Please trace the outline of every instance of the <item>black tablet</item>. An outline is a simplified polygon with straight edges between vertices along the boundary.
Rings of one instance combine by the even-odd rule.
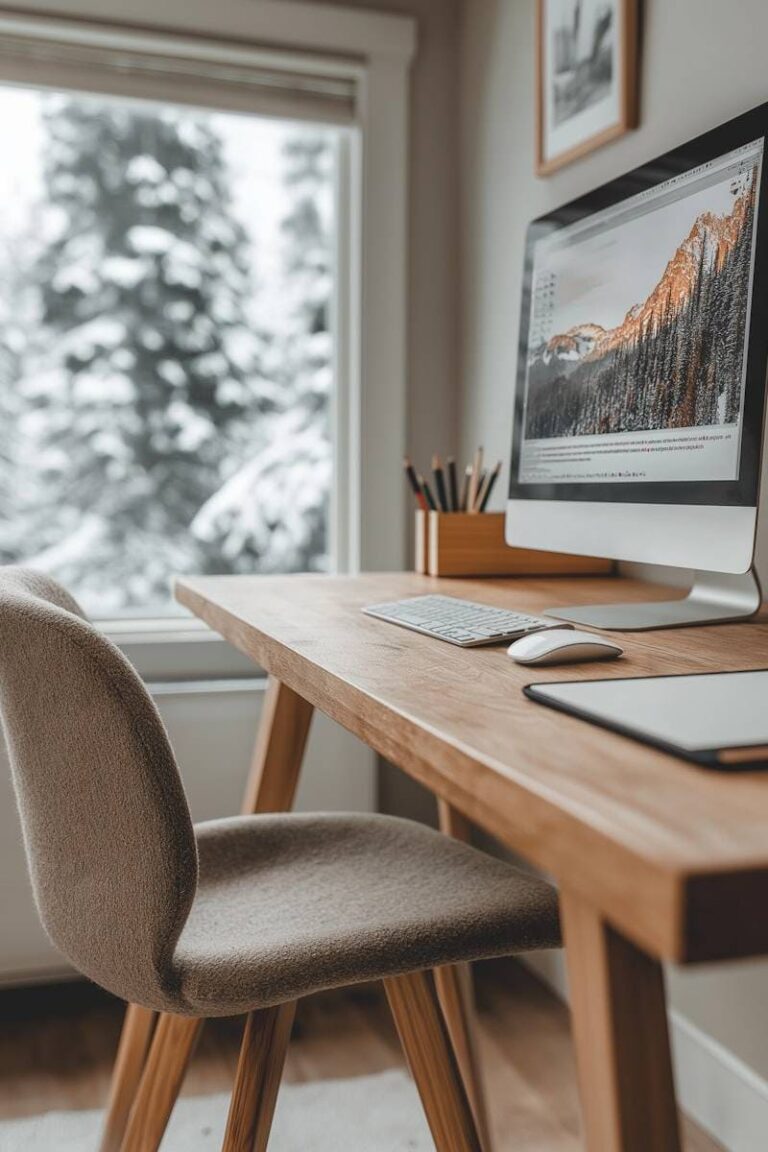
[[[762,670],[651,677],[619,678],[529,684],[524,690],[531,699],[710,768],[725,771],[768,769],[768,669]]]

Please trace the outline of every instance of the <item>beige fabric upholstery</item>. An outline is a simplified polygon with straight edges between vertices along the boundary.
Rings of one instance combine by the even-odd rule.
[[[555,891],[542,881],[412,821],[372,815],[298,814],[234,818],[196,826],[201,865],[198,893],[173,958],[185,1011],[207,1016],[231,1014],[301,996],[315,990],[428,968],[451,962],[556,946],[560,942]]]
[[[193,829],[175,761],[158,714],[144,686],[120,652],[84,620],[75,602],[51,581],[21,569],[0,569],[0,700],[36,901],[50,937],[79,970],[121,997],[146,1006],[201,1016],[227,1015],[292,999],[315,990],[460,961],[559,944],[556,896],[549,884],[412,822],[380,816],[330,815],[272,815],[208,822]]]
[[[22,569],[0,568],[0,704],[36,902],[45,928],[62,953],[83,973],[124,998],[162,1008],[176,1003],[171,957],[195,893],[197,866],[195,839],[186,800],[163,724],[144,686],[125,658],[104,636],[84,620],[75,602],[51,581]]]

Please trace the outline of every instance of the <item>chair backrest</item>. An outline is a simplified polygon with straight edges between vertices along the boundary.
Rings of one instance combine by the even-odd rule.
[[[0,705],[36,902],[45,928],[56,945],[81,972],[122,998],[160,1009],[172,1005],[174,994],[171,957],[194,897],[197,880],[197,851],[189,810],[173,754],[162,721],[141,680],[119,650],[86,620],[75,601],[50,579],[22,568],[0,568]]]

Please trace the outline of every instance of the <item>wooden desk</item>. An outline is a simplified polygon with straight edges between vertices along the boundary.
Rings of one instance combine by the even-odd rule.
[[[614,578],[552,578],[448,581],[409,574],[379,574],[354,578],[311,576],[187,578],[177,583],[176,598],[269,673],[271,681],[242,811],[271,811],[291,808],[313,708],[318,708],[438,794],[449,830],[460,832],[466,816],[557,879],[560,895],[586,1141],[589,1152],[680,1152],[661,959],[688,963],[768,953],[768,775],[714,774],[526,699],[520,689],[531,680],[768,667],[768,621],[625,635],[626,657],[618,663],[529,670],[513,664],[501,648],[463,650],[361,615],[360,608],[369,603],[437,591],[537,613],[553,605],[666,597],[670,590]],[[132,1005],[122,1036],[101,1152],[157,1152],[199,1028],[199,1021],[155,1015]],[[473,1067],[469,1024],[457,969],[440,969],[441,998],[476,1114],[482,1119],[482,1103]]]
[[[664,597],[669,590],[618,579],[438,580],[410,574],[380,574],[354,578],[313,576],[189,578],[177,583],[176,598],[286,687],[331,717],[534,864],[554,876],[560,887],[586,1133],[592,1152],[662,1152],[679,1149],[659,957],[683,963],[768,953],[768,776],[716,775],[525,699],[520,688],[531,680],[763,667],[768,665],[768,622],[625,635],[626,658],[613,665],[527,670],[510,662],[503,648],[462,650],[361,615],[363,604],[436,591],[535,612],[556,604]]]

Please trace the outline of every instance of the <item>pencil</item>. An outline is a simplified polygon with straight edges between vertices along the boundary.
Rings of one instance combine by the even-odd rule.
[[[469,484],[472,471],[472,465],[468,465],[466,467],[462,484],[461,496],[459,504],[459,511],[464,512],[468,512],[468,498]]]
[[[437,511],[437,506],[427,481],[423,476],[419,475],[418,479],[429,510],[433,511]]]
[[[442,512],[448,512],[449,510],[443,469],[440,460],[439,455],[435,454],[432,458],[432,467],[436,488],[439,507]]]
[[[484,512],[501,469],[501,461],[499,461],[493,470],[488,473],[483,486],[478,496],[478,512]]]
[[[456,466],[454,457],[447,457],[447,464],[449,483],[450,503],[451,511],[456,512],[460,511],[458,490]]]
[[[482,469],[478,477],[476,488],[477,490],[474,504],[470,510],[471,511],[477,513],[479,510],[480,495],[483,489],[487,474],[487,470]]]
[[[428,506],[414,469],[410,460],[407,456],[404,460],[404,469],[409,483],[418,504],[422,510],[426,511]]]
[[[472,473],[470,479],[467,503],[467,511],[473,514],[476,510],[476,504],[478,489],[483,463],[483,449],[481,445],[476,451],[472,468]]]

